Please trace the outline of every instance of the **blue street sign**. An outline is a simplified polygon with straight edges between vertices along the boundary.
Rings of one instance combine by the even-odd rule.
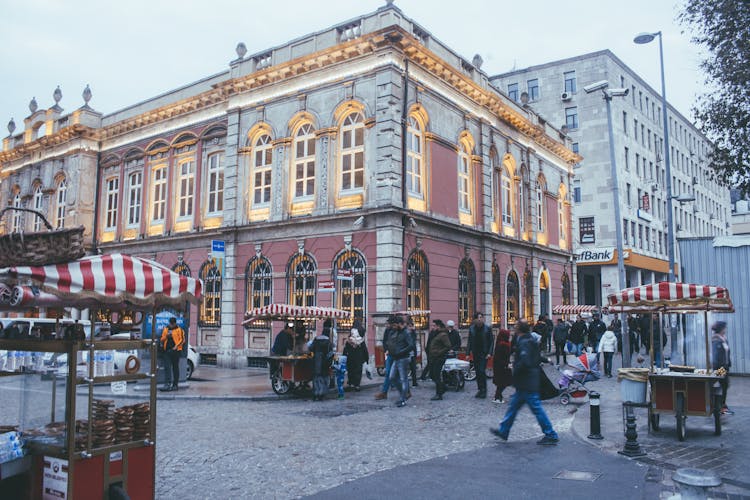
[[[225,251],[225,242],[221,240],[212,240],[212,245],[211,249],[212,253],[224,253]]]

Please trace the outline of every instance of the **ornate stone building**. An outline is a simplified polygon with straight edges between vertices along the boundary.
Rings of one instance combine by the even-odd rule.
[[[381,332],[385,316],[395,310],[432,310],[432,318],[452,319],[466,328],[474,311],[484,312],[498,327],[551,310],[553,303],[567,303],[573,295],[569,197],[573,164],[581,160],[560,132],[492,87],[478,57],[466,61],[389,3],[372,13],[251,56],[240,43],[227,71],[103,117],[86,106],[66,116],[52,109],[30,115],[23,133],[5,138],[0,156],[0,204],[34,205],[36,185],[42,186],[44,213],[54,215],[60,179],[67,179],[64,224],[83,223],[90,229],[91,251],[132,253],[204,279],[205,296],[202,305],[189,312],[190,340],[207,360],[214,355],[221,366],[244,366],[253,358],[267,354],[271,342],[263,325],[241,326],[246,308],[276,301],[342,307],[365,319],[370,349]],[[223,254],[211,254],[212,241],[224,242]],[[426,327],[426,317],[416,316],[418,326]],[[40,123],[47,125],[44,137],[39,136]],[[6,223],[6,232],[20,228]]]

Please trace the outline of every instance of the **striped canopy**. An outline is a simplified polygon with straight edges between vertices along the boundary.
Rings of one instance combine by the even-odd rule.
[[[246,312],[243,324],[246,324],[256,320],[304,319],[320,319],[327,318],[344,319],[352,317],[349,311],[326,307],[310,306],[301,306],[286,304],[275,303],[265,306],[251,309]]]
[[[593,312],[599,309],[598,306],[592,305],[557,305],[553,307],[553,314],[559,315],[578,314],[585,312]]]
[[[405,310],[401,311],[398,311],[393,314],[396,314],[413,316],[427,316],[431,314],[431,310]]]
[[[608,301],[611,308],[626,311],[685,311],[712,310],[733,312],[734,308],[727,289],[719,286],[700,285],[675,282],[661,282],[625,289],[608,296]]]
[[[120,254],[111,254],[86,257],[66,263],[37,266],[17,266],[0,269],[0,279],[6,283],[33,284],[42,291],[35,294],[46,303],[38,305],[52,305],[48,294],[60,298],[60,303],[55,306],[86,307],[94,303],[102,303],[132,308],[149,308],[162,305],[181,306],[187,301],[197,301],[201,294],[202,284],[200,280],[180,275],[157,263],[147,259]],[[34,300],[18,305],[35,306]],[[26,292],[28,287],[22,287],[18,293]]]

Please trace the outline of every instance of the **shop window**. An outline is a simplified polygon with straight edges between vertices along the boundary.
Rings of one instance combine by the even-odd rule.
[[[305,254],[299,255],[293,257],[290,261],[287,270],[287,284],[289,303],[298,306],[312,306],[316,305],[317,268],[315,263],[312,258]]]
[[[428,263],[425,255],[420,249],[411,254],[407,263],[407,310],[411,311],[429,309],[429,274]],[[413,316],[416,328],[423,328],[427,327],[425,316]]]
[[[334,267],[334,278],[336,286],[336,307],[351,312],[351,319],[342,320],[338,323],[344,328],[351,328],[354,320],[359,319],[364,325],[366,314],[366,266],[364,258],[361,253],[353,250],[347,250],[339,255],[336,259]]]
[[[498,265],[494,262],[492,265],[492,323],[495,327],[501,325],[502,321],[502,282]]]
[[[459,325],[463,327],[470,326],[476,307],[476,274],[474,266],[470,259],[463,259],[459,266],[458,273],[458,315]]]
[[[512,326],[518,321],[520,313],[520,288],[518,276],[515,271],[510,271],[506,279],[506,328],[510,328]]]
[[[206,327],[221,327],[221,321],[222,280],[221,270],[214,259],[210,259],[203,264],[200,271],[200,278],[203,282],[203,295],[199,313],[199,326]]]

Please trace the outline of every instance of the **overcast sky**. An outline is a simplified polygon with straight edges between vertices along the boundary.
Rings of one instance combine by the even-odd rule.
[[[385,0],[277,0],[271,1],[249,0],[130,0],[123,2],[72,0],[0,0],[0,123],[0,138],[6,135],[5,123],[15,117],[17,134],[23,127],[23,118],[29,115],[28,102],[35,96],[41,110],[54,104],[52,93],[58,84],[64,94],[60,104],[68,113],[84,104],[80,93],[88,83],[93,91],[92,108],[107,114],[228,68],[228,62],[236,57],[235,45],[242,40],[252,54],[376,10]],[[668,101],[688,118],[696,94],[701,92],[703,77],[698,68],[701,55],[675,20],[682,0],[538,0],[534,1],[486,0],[396,0],[395,5],[438,39],[469,60],[478,52],[484,60],[483,69],[490,75],[608,48],[655,89],[660,90],[658,43],[635,45],[631,39],[641,31],[663,31]]]

